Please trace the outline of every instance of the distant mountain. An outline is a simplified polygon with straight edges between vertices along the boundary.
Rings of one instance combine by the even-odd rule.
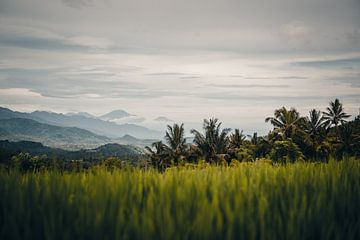
[[[124,144],[128,144],[130,145],[142,147],[149,146],[154,142],[159,141],[156,139],[139,139],[134,137],[130,135],[129,135],[122,136],[124,137],[114,139],[117,143]]]
[[[154,121],[165,122],[173,122],[173,120],[166,118],[168,117],[161,116],[155,119],[154,120]]]
[[[40,142],[48,146],[69,149],[92,148],[112,141],[107,137],[98,135],[86,130],[74,127],[63,127],[40,123],[31,119],[17,118],[11,119],[0,119],[0,139],[5,140],[18,141],[23,140]]]
[[[130,114],[127,112],[123,110],[115,110],[113,111],[112,111],[99,117],[98,118],[106,121],[118,119],[125,118],[123,117],[135,116],[131,114]]]
[[[71,113],[67,113],[64,115],[71,116],[81,116],[89,118],[97,118],[97,117],[93,115],[86,112],[69,112]]]
[[[66,151],[66,150],[48,147],[38,142],[26,141],[22,141],[14,142],[6,140],[0,140],[0,158],[2,159],[11,157],[13,155],[17,154],[21,152],[26,153],[28,153],[32,155],[41,155],[45,154],[51,157],[56,155],[59,156],[67,152]]]
[[[51,122],[49,122],[43,119],[39,118],[36,116],[32,116],[31,114],[27,113],[19,112],[10,110],[10,109],[0,107],[0,119],[4,119],[19,118],[34,119],[32,120],[38,121],[44,123],[51,124]]]
[[[149,129],[135,124],[117,124],[113,122],[106,121],[99,119],[86,117],[81,115],[66,115],[61,113],[57,113],[42,111],[37,111],[30,113],[25,113],[15,112],[5,108],[0,108],[0,119],[19,118],[25,118],[34,120],[43,123],[60,126],[67,127],[76,127],[80,128],[85,129],[99,135],[104,135],[108,137],[114,138],[118,138],[128,134],[141,139],[158,139],[162,138],[162,132],[154,130]]]
[[[137,156],[143,153],[144,152],[140,149],[132,146],[127,145],[123,145],[115,143],[112,143],[104,145],[91,150],[83,150],[78,152],[87,152],[92,153],[97,152],[95,153],[99,154],[104,157],[115,156],[117,157],[130,158],[133,156]]]
[[[33,155],[42,155],[44,154],[50,157],[55,157],[62,160],[94,160],[104,158],[111,156],[116,156],[123,160],[136,160],[143,152],[139,148],[131,146],[126,145],[114,144],[106,144],[93,149],[86,150],[70,151],[45,146],[42,144],[37,142],[27,141],[12,142],[7,140],[1,141],[0,139],[0,162],[11,158],[11,156],[15,155],[21,152],[26,153]]]

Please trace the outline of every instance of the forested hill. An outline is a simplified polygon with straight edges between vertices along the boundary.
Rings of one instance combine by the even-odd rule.
[[[73,150],[84,148],[92,148],[111,142],[109,138],[95,134],[89,131],[75,127],[63,127],[40,123],[31,119],[19,118],[13,118],[11,119],[0,119],[0,140],[20,141],[24,140],[27,141],[40,142],[51,147],[56,147]]]
[[[27,153],[31,155],[45,155],[50,158],[54,158],[62,160],[100,160],[112,156],[120,158],[122,160],[129,160],[133,161],[137,159],[142,155],[142,151],[138,148],[133,146],[116,144],[106,144],[96,148],[92,149],[86,149],[75,151],[68,151],[61,149],[48,147],[36,142],[26,141],[13,142],[6,140],[2,140],[4,141],[0,141],[0,162],[6,162],[10,160],[12,156],[18,155],[20,153]]]

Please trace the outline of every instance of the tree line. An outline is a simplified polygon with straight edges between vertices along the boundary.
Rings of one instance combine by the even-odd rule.
[[[342,103],[335,98],[323,112],[313,108],[306,117],[302,116],[295,108],[288,109],[284,107],[274,110],[274,116],[265,118],[265,122],[271,123],[274,128],[265,136],[258,136],[256,132],[251,136],[247,136],[237,128],[233,131],[228,128],[222,128],[222,124],[217,118],[204,119],[202,132],[192,129],[191,133],[194,137],[193,143],[186,144],[184,124],[168,125],[165,135],[165,143],[161,141],[154,142],[151,147],[146,147],[149,163],[158,169],[163,170],[168,167],[185,163],[195,163],[201,160],[211,163],[220,164],[228,164],[232,161],[254,161],[258,159],[265,158],[275,162],[284,163],[299,161],[328,161],[331,156],[338,159],[348,156],[360,157],[360,114],[352,121],[348,121],[350,115],[345,112]]]

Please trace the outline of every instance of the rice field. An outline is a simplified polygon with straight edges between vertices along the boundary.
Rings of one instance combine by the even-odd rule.
[[[0,239],[360,239],[360,161],[354,159],[317,164],[313,163],[299,163],[275,166],[265,162],[245,163],[229,167],[201,165],[169,169],[163,173],[152,170],[130,169],[109,171],[101,168],[76,173],[51,171],[28,173],[2,170],[0,174]]]

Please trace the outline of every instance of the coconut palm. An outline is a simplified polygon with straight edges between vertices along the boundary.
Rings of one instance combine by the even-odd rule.
[[[185,132],[184,128],[184,124],[178,125],[180,124],[174,124],[173,126],[167,125],[168,131],[166,133],[165,138],[168,145],[171,151],[171,153],[172,157],[176,164],[179,162],[180,158],[184,156],[185,155],[186,147],[186,140],[184,137],[184,132]]]
[[[204,134],[201,133],[194,129],[191,130],[191,133],[194,134],[194,142],[203,155],[207,161],[217,161],[217,155],[226,153],[228,145],[228,139],[227,135],[230,129],[221,129],[221,122],[218,122],[219,119],[213,118],[208,120],[204,118],[203,128]]]
[[[259,157],[263,157],[270,152],[271,148],[271,144],[267,137],[258,136],[258,135],[256,131],[252,136],[250,135],[247,136],[250,138],[250,146],[252,149],[253,154],[253,158],[255,159]]]
[[[338,125],[341,124],[345,123],[346,121],[345,119],[350,117],[351,116],[345,113],[343,108],[342,103],[340,103],[339,99],[335,99],[335,101],[331,101],[329,107],[327,107],[327,111],[322,113],[324,114],[324,117],[325,119],[328,126],[328,127],[335,126],[336,130],[337,130]]]
[[[316,142],[315,141],[324,139],[326,136],[326,132],[327,132],[325,128],[326,124],[326,120],[324,116],[322,116],[321,112],[315,109],[311,109],[313,110],[309,111],[309,116],[306,117],[305,131],[309,136],[312,142]]]
[[[309,110],[309,116],[307,116],[305,120],[306,120],[304,128],[305,133],[302,137],[302,142],[303,152],[307,158],[314,158],[318,160],[327,160],[330,150],[330,145],[328,141],[328,130],[326,120],[320,111],[315,109]]]
[[[337,155],[340,157],[347,154],[350,155],[352,154],[354,149],[353,150],[356,141],[355,140],[356,137],[354,136],[352,127],[348,124],[344,125],[342,125],[339,129],[339,142],[337,148]]]
[[[279,132],[282,136],[284,139],[291,138],[294,133],[298,130],[300,130],[302,125],[303,125],[304,119],[304,118],[300,116],[299,112],[294,108],[292,108],[288,110],[284,107],[281,108],[274,111],[274,117],[267,117],[264,122],[269,122],[274,126],[275,130],[275,132]]]
[[[145,148],[148,152],[147,154],[150,158],[150,163],[155,167],[161,170],[163,170],[170,165],[170,161],[169,157],[170,153],[169,148],[161,141],[157,141],[152,144],[152,148],[151,148],[147,146]]]
[[[235,129],[235,132],[230,135],[229,138],[229,147],[235,149],[240,148],[240,147],[244,142],[246,138],[246,137],[243,133],[243,131],[239,131],[239,129]]]

